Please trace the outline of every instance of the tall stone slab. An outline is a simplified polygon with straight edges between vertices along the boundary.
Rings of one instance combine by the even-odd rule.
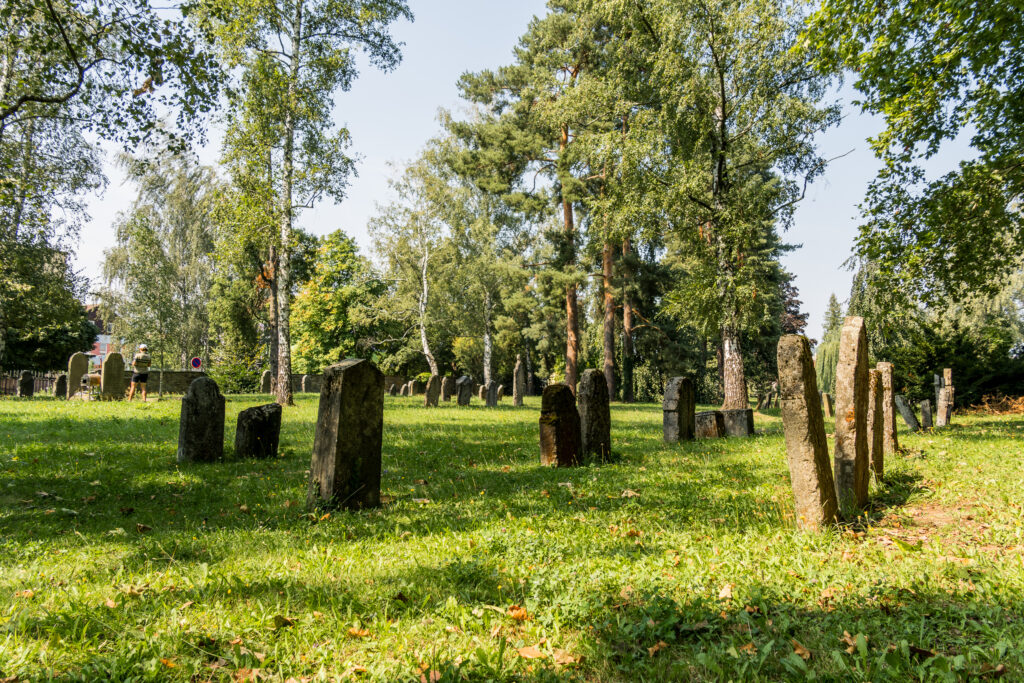
[[[542,396],[542,404],[539,422],[541,459],[541,464],[547,466],[565,467],[578,465],[580,461],[580,420],[576,405],[575,397],[570,387],[563,382],[547,385]]]
[[[322,380],[321,376],[317,375],[303,375],[301,378],[301,393],[319,393],[321,388]]]
[[[884,411],[883,398],[884,394],[881,373],[878,369],[871,369],[869,373],[869,391],[868,430],[869,460],[876,482],[881,482],[884,478]]]
[[[725,434],[730,437],[751,437],[754,433],[754,417],[752,409],[734,409],[721,411],[723,418]]]
[[[894,396],[894,403],[904,422],[913,432],[921,432],[921,426],[913,410],[904,397],[898,394]]]
[[[268,394],[272,392],[272,374],[270,370],[266,370],[261,374],[260,391],[261,393]]]
[[[30,371],[24,371],[19,374],[17,392],[17,396],[25,398],[31,398],[34,394],[34,378]]]
[[[882,385],[883,449],[883,454],[894,454],[898,449],[898,441],[896,419],[896,411],[894,387],[895,382],[893,364],[888,362],[880,362],[875,366],[879,372]]]
[[[949,424],[952,410],[950,403],[950,399],[951,387],[944,387],[940,388],[939,396],[939,400],[936,406],[935,416],[935,423],[936,427],[944,427]]]
[[[521,354],[518,354],[513,374],[513,407],[522,407],[526,389],[526,371]]]
[[[504,384],[499,384],[497,388],[496,397],[499,403],[504,397],[505,393]]]
[[[409,395],[409,384],[407,383],[402,386],[402,387],[400,391],[400,395],[404,397]]]
[[[469,406],[473,391],[473,381],[471,377],[465,375],[456,380],[455,387],[457,405],[462,406]]]
[[[920,403],[919,406],[921,414],[921,427],[925,430],[933,429],[934,425],[933,420],[931,403],[928,399]]]
[[[836,407],[834,477],[840,509],[845,514],[851,514],[867,505],[869,477],[869,451],[867,438],[868,400],[869,381],[868,372],[868,344],[863,317],[851,316],[845,318],[841,333],[839,357],[836,378]]]
[[[101,372],[101,393],[103,398],[107,400],[119,400],[124,398],[126,389],[124,360],[120,353],[113,352],[106,355],[103,362]]]
[[[432,375],[427,384],[424,396],[424,407],[437,407],[439,402],[441,391],[441,378],[437,375]]]
[[[307,509],[334,508],[361,509],[379,506],[382,462],[383,397],[384,376],[370,360],[349,359],[324,370],[310,470],[310,481],[307,496]]]
[[[674,443],[680,441],[687,441],[695,439],[695,393],[692,381],[688,378],[682,377],[674,377],[668,380],[663,397],[663,438],[666,443]]]
[[[192,382],[181,404],[177,458],[179,463],[202,462],[214,462],[222,459],[225,421],[225,398],[220,392],[217,383],[209,377],[199,377]]]
[[[276,457],[278,453],[282,412],[282,408],[278,403],[273,403],[246,409],[240,412],[237,418],[234,449],[235,458],[252,458],[259,459]]]
[[[825,418],[833,419],[834,415],[834,405],[832,396],[827,392],[821,394],[822,400],[822,407]]]
[[[483,392],[485,401],[487,407],[496,407],[498,403],[498,385],[496,381],[492,380],[486,385]]]
[[[68,379],[66,374],[62,373],[56,379],[54,387],[54,397],[61,399],[66,399],[68,394]]]
[[[71,398],[78,392],[81,387],[82,378],[88,374],[89,366],[89,358],[85,353],[78,352],[69,357],[68,372],[67,398]]]
[[[722,411],[703,411],[695,414],[695,435],[697,439],[718,438],[723,438],[726,436],[724,416]]]
[[[794,496],[797,525],[801,528],[816,531],[836,523],[838,506],[833,475],[830,465],[827,440],[817,387],[816,373],[807,339],[798,335],[785,335],[778,341],[777,360],[780,383],[781,409],[788,464]]]
[[[455,392],[455,383],[452,377],[448,376],[443,376],[441,384],[441,398],[445,403],[450,401]]]
[[[602,373],[594,369],[587,369],[583,373],[578,385],[577,401],[581,432],[581,455],[591,456],[600,461],[608,461],[611,454],[610,419],[610,404],[606,381]]]

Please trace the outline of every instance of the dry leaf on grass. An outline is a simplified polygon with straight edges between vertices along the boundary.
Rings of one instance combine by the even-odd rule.
[[[160,661],[162,665],[168,668],[176,668],[177,665],[171,660],[167,658],[161,658]]]
[[[361,629],[356,627],[352,627],[348,629],[347,633],[350,637],[357,638],[363,638],[369,636],[369,632],[368,629]]]
[[[652,657],[656,654],[663,649],[667,648],[669,645],[664,641],[660,641],[652,646],[648,648],[649,657]]]
[[[294,619],[289,618],[282,615],[275,615],[273,619],[273,629],[280,629],[293,626],[296,623]]]
[[[756,655],[758,651],[756,645],[752,642],[747,643],[747,644],[740,647],[738,651],[751,655]]]
[[[546,657],[537,647],[532,645],[517,649],[517,651],[521,657],[528,659],[538,659]]]
[[[555,650],[553,654],[553,659],[555,663],[561,666],[566,666],[579,663],[582,659],[582,657],[576,656],[565,650]]]
[[[794,649],[795,654],[796,654],[800,657],[806,661],[811,658],[811,653],[800,643],[795,639],[791,639],[791,643]]]
[[[630,498],[637,497],[641,494],[631,489],[627,489],[622,492],[620,497],[625,498]]]
[[[733,596],[733,589],[736,585],[732,583],[726,583],[721,589],[718,596],[719,600],[730,600]]]
[[[19,591],[15,593],[15,597],[24,598],[28,599],[34,597],[34,590],[30,589],[24,589],[26,590]]]
[[[107,598],[105,601],[105,606],[112,609],[117,607],[117,603],[113,600],[111,598]]]
[[[517,605],[511,605],[508,609],[508,614],[513,620],[520,621],[525,621],[530,618],[526,609]]]

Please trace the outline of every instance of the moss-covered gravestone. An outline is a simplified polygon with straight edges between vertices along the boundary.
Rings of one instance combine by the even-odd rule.
[[[82,378],[88,374],[89,366],[89,358],[85,353],[78,352],[69,357],[68,372],[67,396],[69,399],[77,393],[81,387]]]
[[[894,388],[894,367],[892,363],[886,362],[880,362],[876,366],[881,378],[883,394],[882,398],[883,404],[883,453],[888,454],[894,454],[898,449],[898,441],[896,419],[896,410]]]
[[[580,421],[575,398],[569,386],[563,383],[547,385],[542,396],[542,404],[539,422],[541,458],[541,465],[560,467],[575,466],[580,463]]]
[[[453,378],[449,376],[443,376],[441,384],[441,400],[448,403],[451,399],[455,392],[455,384]]]
[[[473,381],[471,377],[464,375],[457,380],[455,384],[455,389],[458,406],[469,406],[473,391]]]
[[[380,506],[384,376],[370,360],[349,359],[324,371],[311,463],[307,508],[337,508],[360,509]]]
[[[521,354],[518,355],[513,374],[513,407],[522,407],[526,389],[526,371]]]
[[[68,390],[68,379],[67,375],[62,373],[56,379],[54,387],[54,396],[59,399],[66,399]]]
[[[34,378],[30,371],[22,371],[18,379],[17,396],[25,398],[31,398],[34,394]]]
[[[579,382],[577,401],[581,433],[581,451],[583,456],[591,456],[601,461],[607,461],[611,455],[610,422],[610,409],[607,383],[603,374],[595,369],[586,369]]]
[[[868,342],[863,317],[851,316],[845,318],[841,332],[839,358],[836,374],[836,400],[834,478],[841,512],[851,514],[867,505],[870,470],[867,433],[869,376],[868,371]]]
[[[109,400],[119,400],[124,398],[126,389],[125,365],[122,355],[117,352],[108,353],[102,364],[101,373],[101,393],[103,398]]]
[[[424,397],[424,407],[437,407],[438,405],[441,391],[441,380],[440,376],[432,375],[427,384]]]
[[[498,403],[498,385],[496,381],[490,380],[483,389],[483,397],[487,407],[496,407]]]
[[[754,420],[753,409],[734,409],[721,411],[723,418],[725,435],[731,437],[748,437],[754,435]]]
[[[279,404],[273,403],[246,409],[239,413],[236,426],[234,453],[236,458],[254,458],[258,459],[276,457],[278,452],[281,425],[282,409]]]
[[[225,421],[225,398],[220,392],[217,383],[209,377],[200,377],[192,381],[181,403],[177,459],[179,463],[202,462],[214,462],[222,459]]]

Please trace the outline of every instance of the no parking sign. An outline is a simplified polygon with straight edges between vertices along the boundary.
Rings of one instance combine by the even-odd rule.
[[[196,370],[201,369],[202,365],[202,360],[198,357],[193,357],[190,362],[192,368]]]

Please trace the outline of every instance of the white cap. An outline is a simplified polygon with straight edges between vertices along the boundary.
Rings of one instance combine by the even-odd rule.
[[[143,343],[139,345],[139,349],[142,350],[148,350],[147,344]]]

